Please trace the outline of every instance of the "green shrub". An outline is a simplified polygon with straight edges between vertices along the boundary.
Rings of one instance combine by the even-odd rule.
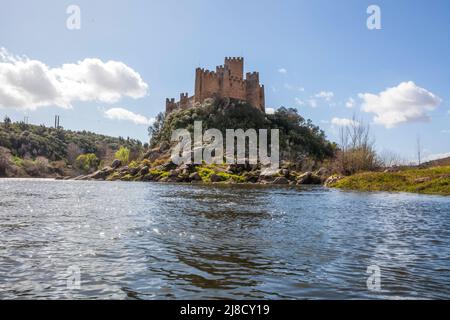
[[[88,153],[90,154],[83,154],[77,157],[75,161],[75,166],[76,168],[85,172],[95,171],[98,167],[100,162],[96,155],[92,153]]]
[[[123,163],[121,164],[125,165],[129,163],[130,154],[130,150],[126,147],[123,147],[123,145],[115,154],[116,159],[118,159]]]

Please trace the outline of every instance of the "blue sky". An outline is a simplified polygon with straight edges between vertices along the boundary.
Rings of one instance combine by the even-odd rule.
[[[84,67],[119,68],[130,80],[128,89],[114,95],[113,88],[96,98],[95,92],[71,93],[69,100],[60,103],[44,102],[33,110],[2,101],[0,92],[0,118],[7,114],[15,121],[28,116],[31,123],[52,125],[54,115],[58,113],[65,128],[132,137],[147,140],[146,121],[165,109],[165,97],[178,97],[181,91],[193,92],[195,67],[213,68],[222,63],[225,56],[245,56],[246,71],[259,71],[261,80],[266,88],[266,106],[274,108],[285,106],[298,108],[300,114],[322,127],[331,140],[337,140],[338,125],[355,114],[370,122],[378,150],[392,150],[408,160],[415,157],[416,139],[420,134],[425,156],[450,153],[450,2],[446,0],[416,1],[315,0],[305,1],[236,1],[187,0],[183,1],[20,1],[0,0],[0,44],[5,55],[23,56],[39,61],[59,75],[63,64],[77,65],[79,61],[85,61]],[[382,30],[369,30],[366,25],[367,6],[377,4],[381,10]],[[77,4],[81,10],[81,30],[70,30],[66,28],[67,6]],[[122,108],[144,117],[135,122],[106,117],[105,111],[113,108]],[[110,60],[121,62],[121,65],[104,65]],[[40,82],[31,87],[43,89]],[[393,102],[397,109],[390,113]]]

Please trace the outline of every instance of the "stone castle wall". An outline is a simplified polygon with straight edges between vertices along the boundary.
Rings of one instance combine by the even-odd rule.
[[[216,71],[212,71],[201,68],[197,68],[195,74],[195,91],[194,96],[188,97],[187,93],[181,93],[179,102],[175,102],[175,99],[166,99],[166,114],[178,109],[185,109],[191,107],[196,102],[202,102],[208,98],[233,98],[239,100],[245,101],[264,112],[265,108],[264,86],[259,85],[259,72],[247,73],[245,80],[243,75],[244,69],[244,58],[230,58],[226,57],[224,65],[216,66]]]

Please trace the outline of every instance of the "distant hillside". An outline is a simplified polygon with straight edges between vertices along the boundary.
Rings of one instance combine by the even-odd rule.
[[[43,177],[75,175],[83,171],[95,170],[100,166],[113,160],[120,147],[126,147],[130,152],[130,158],[137,158],[142,154],[144,147],[140,141],[132,139],[116,138],[84,131],[78,132],[69,130],[59,129],[21,123],[12,123],[6,118],[0,125],[0,176],[18,176],[22,177],[33,176]],[[88,157],[92,163],[92,168],[76,164],[77,160],[84,159],[81,155],[92,155]]]
[[[421,165],[423,167],[428,167],[445,166],[450,166],[450,157],[446,157],[448,158],[444,158],[430,161],[426,162]]]

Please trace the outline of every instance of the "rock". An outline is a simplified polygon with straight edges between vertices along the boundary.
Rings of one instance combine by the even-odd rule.
[[[159,148],[154,148],[152,149],[147,151],[144,155],[144,159],[148,159],[151,163],[152,162],[156,160],[160,157],[161,153]]]
[[[160,165],[154,168],[157,170],[162,171],[169,171],[177,168],[177,165],[172,162],[167,162],[167,163]]]
[[[433,179],[430,177],[421,177],[423,178],[418,178],[414,180],[414,183],[423,183],[431,181]]]
[[[278,177],[271,183],[277,185],[282,185],[289,184],[289,180],[285,177]]]
[[[254,183],[258,182],[259,176],[259,172],[255,171],[251,171],[253,172],[247,172],[243,174],[243,176],[246,182],[253,183]]]
[[[192,181],[201,181],[202,179],[198,172],[195,172],[189,175],[189,179]]]
[[[113,169],[117,169],[120,165],[121,167],[122,162],[121,164],[121,160],[117,159],[116,159],[112,162],[111,166]]]
[[[212,174],[210,177],[210,181],[213,182],[220,182],[224,180],[223,178],[215,174]]]
[[[149,167],[147,166],[145,166],[141,168],[139,172],[140,175],[145,176],[147,173],[148,175],[149,169]]]
[[[160,152],[165,152],[163,151],[169,150],[170,146],[167,142],[163,142],[162,144],[161,142],[160,149],[159,147]]]
[[[178,177],[179,173],[179,171],[177,170],[170,170],[169,173],[168,177],[170,178],[177,177]]]
[[[314,173],[316,174],[314,175],[320,176],[318,177],[329,176],[329,172],[330,173],[328,169],[324,167],[322,167]]]
[[[281,169],[280,172],[281,175],[287,178],[290,176],[290,171],[287,169]]]
[[[322,179],[318,176],[314,174],[311,172],[306,172],[298,177],[297,180],[297,185],[303,185],[320,184],[322,183]]]
[[[191,163],[192,164],[182,164],[178,169],[181,173],[187,175],[194,171],[196,165]]]
[[[94,179],[105,179],[107,176],[107,174],[104,174],[106,173],[100,170],[99,170],[95,172],[89,176],[89,178]]]
[[[312,175],[312,172],[305,172],[297,178],[297,184],[299,185],[304,184],[308,184],[309,181]]]
[[[344,178],[340,176],[331,176],[325,181],[324,185],[327,187],[331,186],[340,180]]]
[[[141,170],[138,168],[129,168],[128,170],[129,174],[134,175],[135,175]]]

